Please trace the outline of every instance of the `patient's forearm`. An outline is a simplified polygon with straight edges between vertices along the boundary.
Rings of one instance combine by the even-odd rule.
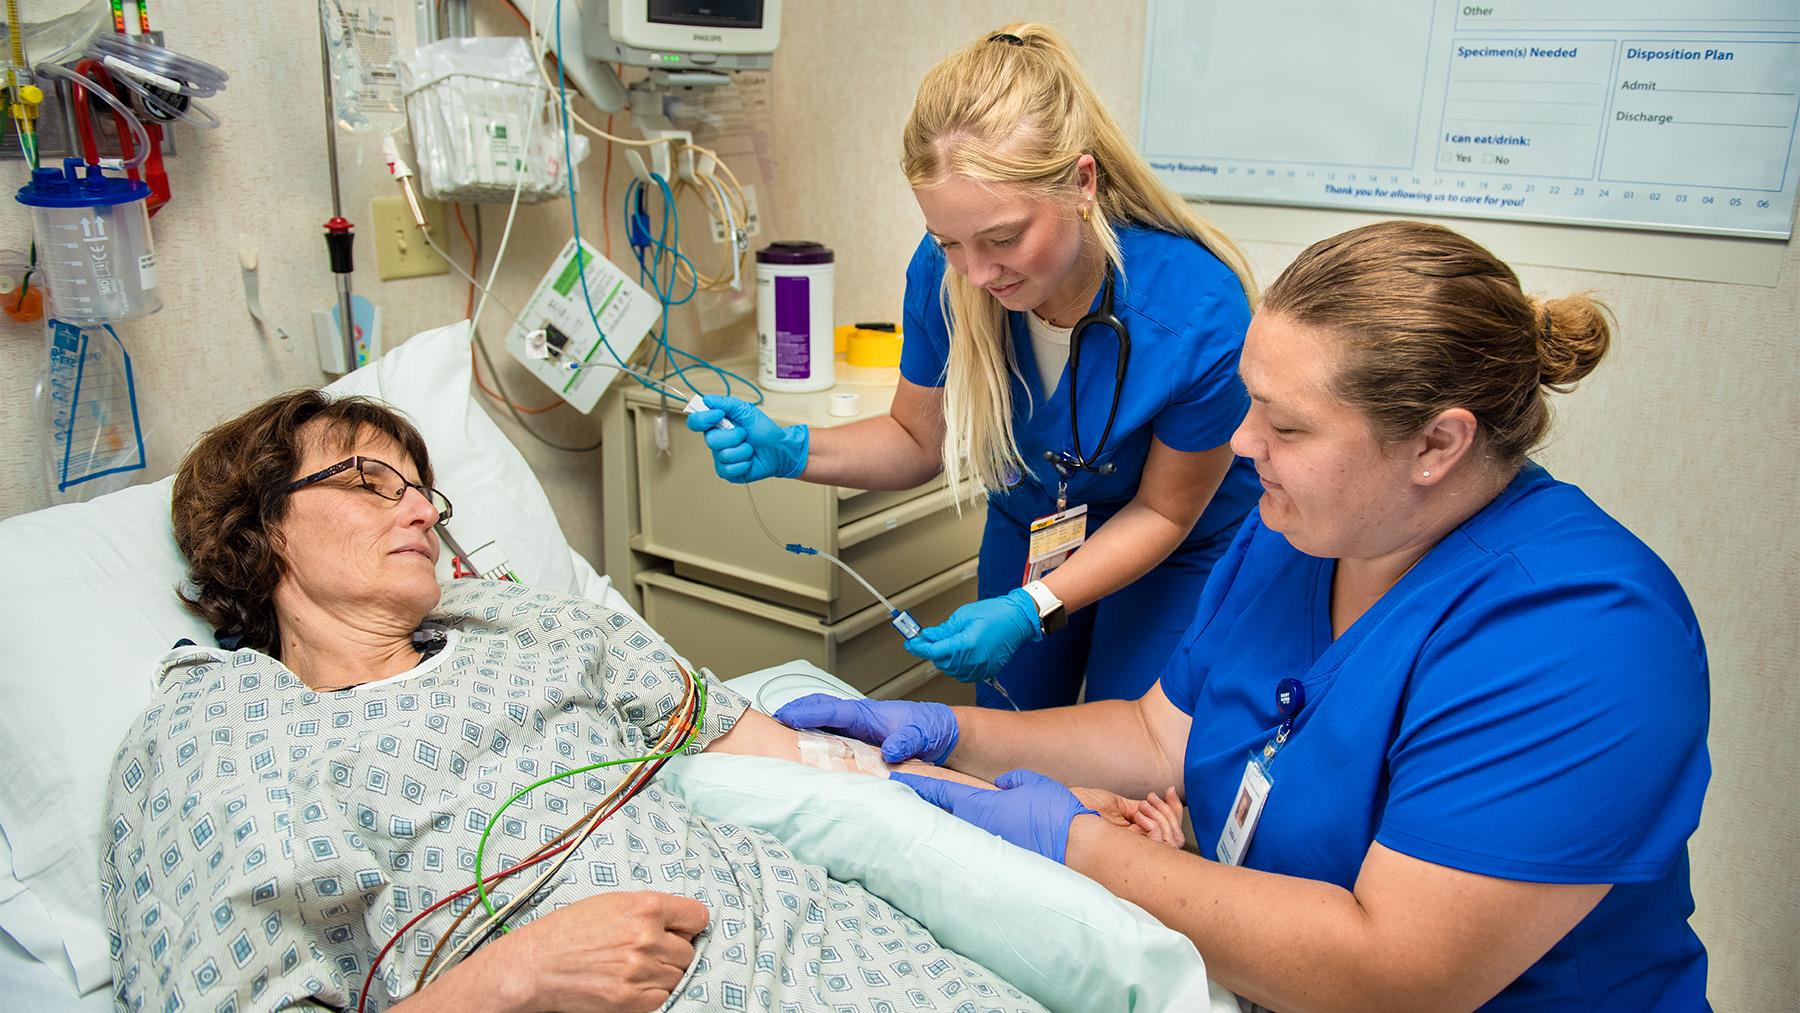
[[[1098,786],[1134,799],[1181,784],[1180,771],[1169,770],[1164,755],[1155,748],[1136,702],[1114,700],[1025,712],[969,707],[954,708],[960,733],[957,745],[945,765],[990,781],[1010,769],[1025,768],[1037,771],[1068,785]]]
[[[822,766],[816,756],[807,756],[802,749],[802,736],[823,737],[818,733],[796,731],[757,711],[747,710],[732,729],[709,744],[704,751],[737,755],[763,756],[816,766]],[[894,764],[880,763],[879,755],[870,750],[871,763],[886,769],[942,778],[980,787],[993,787],[990,783],[975,777],[917,761]],[[839,736],[822,736],[848,743]],[[877,769],[866,769],[864,773],[879,774]],[[836,764],[825,768],[836,769]]]

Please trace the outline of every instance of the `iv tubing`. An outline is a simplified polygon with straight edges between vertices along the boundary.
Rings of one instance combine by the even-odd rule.
[[[890,601],[868,582],[853,568],[830,553],[796,543],[783,543],[769,529],[758,510],[749,486],[743,485],[749,503],[751,512],[761,530],[770,541],[797,555],[816,555],[831,562],[855,580],[892,614],[899,612]]]
[[[208,97],[223,89],[230,76],[225,71],[209,63],[189,57],[148,41],[126,41],[137,37],[103,33],[94,39],[90,49],[103,56],[109,55],[183,83],[182,92],[193,97]]]
[[[470,319],[471,337],[475,341],[476,330],[490,295],[490,288],[496,280],[509,243],[519,205],[525,175],[518,173],[501,238],[488,274],[488,285],[479,286],[482,295]],[[534,87],[530,101],[531,113],[527,119],[520,150],[529,153],[531,149],[532,138],[539,118],[538,105],[540,97],[544,92]],[[570,200],[573,205],[573,180],[576,166],[571,162],[565,161],[564,168],[571,190]],[[580,254],[580,240],[578,232],[576,238],[577,258]],[[538,0],[534,0],[532,12],[535,16]],[[496,373],[496,385],[500,381]]]
[[[828,560],[854,579],[885,607],[891,616],[901,616],[901,611],[895,608],[890,601],[871,585],[854,569],[830,553],[795,543],[782,543],[769,529],[759,512],[748,484],[743,487],[749,500],[751,513],[764,534],[769,540],[798,555],[816,555]],[[983,680],[991,687],[1016,711],[1023,710],[996,677],[990,676]],[[903,637],[906,631],[901,630]]]
[[[68,80],[84,92],[100,99],[122,116],[131,130],[136,142],[133,157],[120,163],[120,168],[128,170],[138,168],[149,156],[151,148],[148,134],[142,124],[127,106],[93,80],[59,65],[46,63],[37,65],[33,70],[36,75],[58,77]]]
[[[197,99],[189,98],[186,110],[178,109],[168,103],[164,97],[129,75],[122,74],[114,80],[140,97],[146,108],[155,116],[171,121],[181,121],[200,129],[214,129],[220,125],[220,118]]]

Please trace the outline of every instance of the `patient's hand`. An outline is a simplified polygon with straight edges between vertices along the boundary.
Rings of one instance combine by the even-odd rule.
[[[1104,789],[1090,788],[1072,788],[1072,793],[1084,804],[1115,825],[1127,828],[1160,843],[1179,849],[1185,845],[1181,803],[1172,786],[1162,797],[1153,792],[1143,800],[1130,799]]]

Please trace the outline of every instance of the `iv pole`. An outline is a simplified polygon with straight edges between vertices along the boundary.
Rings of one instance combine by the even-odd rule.
[[[353,269],[353,224],[342,216],[342,211],[336,133],[337,128],[334,104],[330,47],[324,3],[320,2],[318,10],[320,36],[325,122],[333,216],[324,226],[331,269],[336,276],[339,299],[340,335],[345,347],[344,374],[353,371],[357,367],[356,330],[352,307],[351,276]]]

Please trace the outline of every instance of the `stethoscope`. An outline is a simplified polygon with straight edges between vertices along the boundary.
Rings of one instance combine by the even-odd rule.
[[[1115,272],[1112,263],[1107,261],[1099,306],[1081,319],[1072,327],[1068,363],[1070,374],[1070,447],[1062,452],[1046,450],[1043,457],[1057,470],[1060,478],[1057,502],[1058,511],[1066,509],[1068,480],[1074,473],[1083,471],[1101,475],[1111,475],[1116,469],[1112,462],[1094,464],[1103,455],[1116,418],[1130,357],[1130,341],[1128,327],[1114,313]],[[1078,382],[1081,346],[1089,327],[1103,327],[1112,331],[1118,342],[1115,373],[1115,384],[1106,421],[1098,443],[1092,455],[1084,454],[1079,427],[1079,406]]]

